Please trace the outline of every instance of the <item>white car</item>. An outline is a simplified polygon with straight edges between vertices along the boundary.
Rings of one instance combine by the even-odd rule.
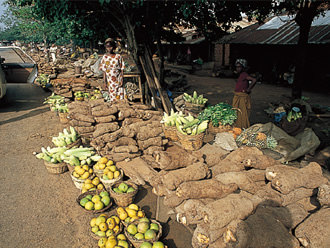
[[[34,83],[34,81],[38,75],[38,66],[36,62],[25,52],[19,47],[15,46],[2,46],[0,49],[0,56],[2,60],[2,68],[6,78],[7,83]]]

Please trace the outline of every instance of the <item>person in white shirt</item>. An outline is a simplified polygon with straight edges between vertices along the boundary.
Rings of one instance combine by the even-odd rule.
[[[57,45],[56,47],[54,43],[53,43],[49,50],[52,58],[53,63],[57,62],[56,61]]]

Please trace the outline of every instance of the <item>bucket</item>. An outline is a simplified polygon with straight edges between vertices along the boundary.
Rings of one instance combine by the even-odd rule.
[[[76,66],[75,69],[75,74],[81,74],[82,72],[82,66]]]

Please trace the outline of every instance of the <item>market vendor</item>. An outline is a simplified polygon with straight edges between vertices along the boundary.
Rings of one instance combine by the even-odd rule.
[[[248,66],[247,60],[243,59],[237,59],[235,63],[236,69],[237,74],[238,72],[238,77],[235,86],[233,101],[232,106],[240,110],[237,114],[237,119],[235,123],[236,127],[244,128],[248,128],[250,125],[249,119],[251,107],[251,99],[250,95],[251,91],[255,85],[257,80],[247,72]]]

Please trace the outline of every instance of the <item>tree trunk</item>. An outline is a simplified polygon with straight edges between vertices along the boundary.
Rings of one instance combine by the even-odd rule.
[[[305,72],[306,73],[308,69],[307,66],[307,56],[308,42],[309,34],[312,22],[317,13],[317,9],[321,3],[310,3],[308,0],[309,4],[306,3],[300,7],[296,16],[295,20],[299,27],[299,38],[296,53],[295,69],[294,76],[294,80],[292,88],[292,98],[296,99],[300,99],[302,95],[302,88],[305,84],[306,78]]]

